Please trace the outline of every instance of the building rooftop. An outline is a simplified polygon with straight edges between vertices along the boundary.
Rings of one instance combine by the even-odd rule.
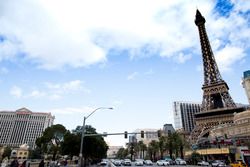
[[[246,78],[249,78],[250,76],[250,70],[246,71],[243,73],[244,80]]]

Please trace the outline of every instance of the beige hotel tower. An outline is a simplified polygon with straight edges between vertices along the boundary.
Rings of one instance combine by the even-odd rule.
[[[0,145],[14,147],[18,147],[21,145],[26,144],[31,148],[35,148],[35,142],[37,138],[41,136],[44,130],[52,125],[55,118],[55,117],[50,114],[52,113],[34,112],[33,112],[25,108],[22,108],[15,111],[0,111]]]

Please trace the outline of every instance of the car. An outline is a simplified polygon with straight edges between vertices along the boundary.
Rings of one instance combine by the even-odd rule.
[[[216,166],[219,167],[226,167],[226,166],[225,162],[221,162]]]
[[[150,160],[145,160],[144,163],[146,165],[153,165],[153,162]]]
[[[120,160],[114,160],[113,163],[115,166],[121,166],[121,164],[122,164]]]
[[[105,166],[109,163],[108,162],[107,160],[103,160],[100,162],[100,166]]]
[[[209,162],[205,161],[201,161],[196,164],[199,166],[209,166]]]
[[[176,158],[175,161],[176,165],[187,165],[186,161],[180,158]]]
[[[230,164],[231,167],[246,167],[245,163],[241,160],[239,160]]]
[[[143,166],[143,160],[136,160],[135,162],[135,166]]]
[[[170,165],[169,162],[168,162],[164,160],[159,160],[155,163],[159,166],[166,166]]]
[[[220,163],[222,166],[224,162],[220,160],[215,160],[211,162],[212,167],[218,167]]]
[[[165,158],[165,161],[169,162],[170,165],[175,165],[176,164],[175,161],[174,161],[170,158]]]
[[[131,166],[132,164],[130,159],[125,159],[123,163],[124,166]]]

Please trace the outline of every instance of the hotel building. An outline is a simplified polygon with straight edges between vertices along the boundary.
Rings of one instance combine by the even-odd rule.
[[[41,136],[44,130],[52,125],[55,118],[55,117],[50,114],[52,113],[33,112],[25,108],[21,108],[21,109],[14,111],[0,111],[0,145],[14,147],[18,147],[21,145],[26,144],[31,148],[35,148],[35,142],[37,138]]]
[[[192,102],[185,102],[175,101],[177,102],[173,102],[173,106],[174,122],[175,130],[183,129],[183,131],[190,133],[194,128],[195,124],[194,117],[195,113],[199,113],[201,109],[201,104]]]
[[[247,96],[249,104],[250,102],[250,70],[246,71],[243,73],[243,83],[242,81],[243,86],[245,89]]]

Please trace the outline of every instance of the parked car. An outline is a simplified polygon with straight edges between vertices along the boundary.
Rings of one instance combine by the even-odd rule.
[[[165,161],[169,162],[170,165],[175,165],[176,164],[175,161],[170,158],[165,158]]]
[[[108,163],[109,162],[105,159],[103,159],[100,163],[101,166],[106,166]]]
[[[125,159],[123,163],[124,166],[131,166],[132,164],[130,159]]]
[[[201,161],[196,164],[199,166],[209,166],[209,162],[205,161]]]
[[[115,166],[121,166],[121,164],[122,164],[120,160],[114,160],[113,163]]]
[[[241,160],[239,160],[230,164],[231,167],[246,167],[246,164]]]
[[[186,161],[180,158],[176,158],[175,161],[176,165],[187,165]]]
[[[135,166],[143,166],[143,160],[139,159],[135,161]]]
[[[168,162],[164,160],[159,160],[155,163],[159,166],[166,166],[170,165],[169,162]]]
[[[145,160],[144,163],[146,165],[153,165],[153,162],[150,160]]]
[[[220,162],[222,163],[219,163],[217,167],[226,167],[227,165],[226,166],[225,162]]]
[[[211,162],[212,167],[222,167],[226,166],[225,162],[224,162],[221,160],[214,160],[213,162],[212,160],[212,164]]]

